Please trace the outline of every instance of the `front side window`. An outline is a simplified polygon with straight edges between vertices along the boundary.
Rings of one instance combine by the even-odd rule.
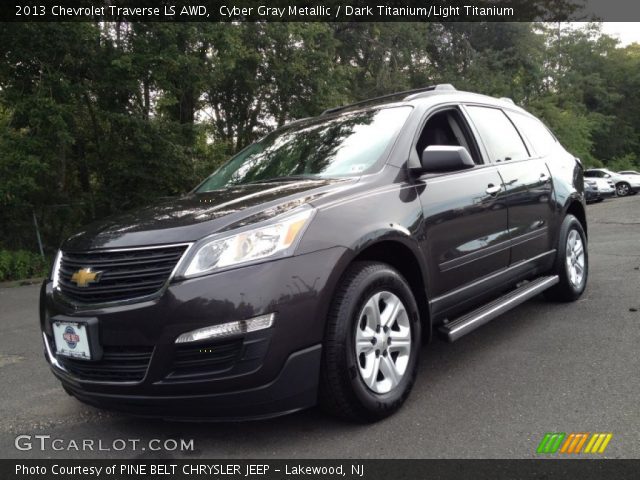
[[[483,141],[492,162],[496,162],[525,159],[530,157],[527,150],[519,134],[511,122],[502,110],[496,108],[472,106],[468,106],[467,110]]]
[[[466,124],[462,119],[457,109],[448,109],[436,113],[429,117],[416,143],[416,151],[420,157],[426,147],[435,145],[448,146],[463,146],[471,156],[476,164],[481,164],[482,162],[474,143],[470,140]]]
[[[349,113],[337,117],[317,119],[283,128],[273,132],[239,153],[208,178],[196,191],[205,192],[231,186],[293,177],[316,178],[359,176],[375,168],[405,122],[412,109],[409,105]]]

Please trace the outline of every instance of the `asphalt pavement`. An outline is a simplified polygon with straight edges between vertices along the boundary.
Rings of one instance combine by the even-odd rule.
[[[536,447],[546,432],[610,432],[614,435],[603,457],[640,459],[640,195],[627,198],[609,200],[588,207],[591,270],[587,290],[580,300],[571,304],[548,303],[540,296],[504,315],[451,345],[437,339],[423,349],[416,386],[404,407],[395,416],[373,425],[355,425],[335,420],[314,409],[271,420],[236,423],[179,423],[141,419],[101,411],[81,404],[64,392],[44,361],[37,317],[38,285],[0,289],[0,458],[15,458],[297,458],[534,458]],[[173,450],[172,440],[193,440],[193,451],[151,451],[151,439],[156,448],[169,438],[168,449]],[[82,451],[81,441],[94,441],[93,450]],[[15,440],[21,434],[20,447],[32,446],[31,450],[17,450]],[[52,439],[59,439],[55,446],[63,450],[51,450]],[[40,451],[40,442],[45,442],[46,450]]]

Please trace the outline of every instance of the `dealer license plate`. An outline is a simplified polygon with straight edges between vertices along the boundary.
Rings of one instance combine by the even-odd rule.
[[[87,324],[81,323],[57,321],[53,323],[53,331],[57,354],[70,357],[87,360],[91,360],[91,352],[88,334]]]

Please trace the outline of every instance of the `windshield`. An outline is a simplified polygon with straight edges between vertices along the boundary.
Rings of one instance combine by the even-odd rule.
[[[406,120],[411,110],[409,106],[388,108],[350,113],[337,117],[293,125],[275,131],[243,150],[214,173],[196,191],[204,192],[241,184],[270,181],[283,178],[300,177],[320,178],[354,176],[361,175],[376,165]]]

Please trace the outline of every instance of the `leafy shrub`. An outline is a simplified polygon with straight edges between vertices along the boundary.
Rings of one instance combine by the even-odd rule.
[[[636,156],[632,152],[621,156],[615,157],[608,163],[607,167],[615,172],[623,170],[637,170],[639,167]]]
[[[48,262],[38,254],[23,250],[14,251],[4,250],[0,250],[0,281],[18,280],[35,277],[44,276],[47,274],[48,266]]]

